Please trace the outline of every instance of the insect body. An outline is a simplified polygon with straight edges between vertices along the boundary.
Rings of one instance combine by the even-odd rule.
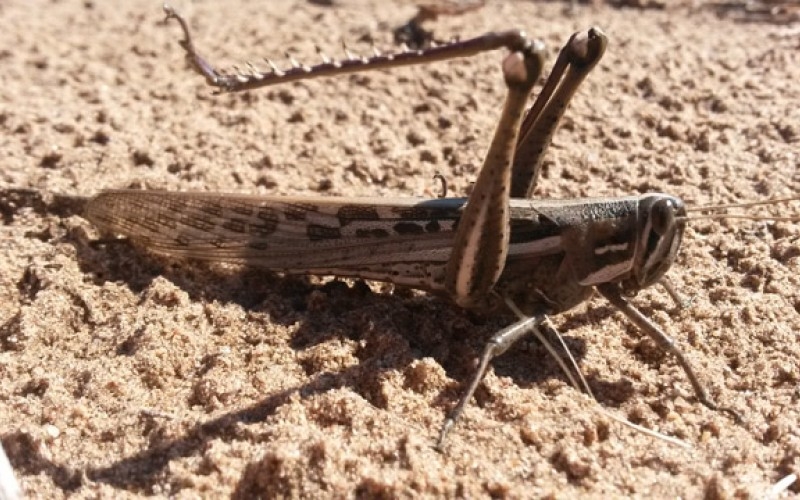
[[[174,192],[122,190],[102,192],[89,202],[85,216],[103,231],[126,235],[157,254],[247,265],[294,274],[332,275],[381,281],[446,294],[447,266],[453,252],[452,242],[467,199],[463,198],[426,199],[404,198],[389,200],[382,198],[340,199],[328,197],[268,197]],[[506,305],[498,297],[509,297],[526,314],[563,312],[583,301],[596,285],[614,282],[632,291],[657,282],[675,258],[682,231],[677,223],[665,228],[662,222],[684,214],[682,201],[668,195],[652,194],[614,199],[544,200],[512,200],[510,207],[510,236],[504,266],[491,294],[471,306],[489,311]]]
[[[184,32],[183,46],[191,63],[211,84],[224,91],[236,91],[300,79],[467,56],[482,51],[506,47],[510,52],[502,66],[508,93],[489,151],[469,198],[397,199],[298,197],[269,197],[153,191],[106,191],[88,201],[86,216],[106,232],[123,235],[151,250],[166,255],[245,264],[291,273],[330,275],[385,281],[446,295],[461,307],[489,311],[512,311],[521,319],[490,338],[470,385],[443,426],[439,438],[440,445],[476,389],[491,360],[524,336],[549,326],[546,316],[564,311],[584,301],[596,290],[679,360],[702,404],[718,409],[673,341],[624,298],[661,280],[677,256],[686,215],[682,200],[660,193],[618,198],[563,200],[531,200],[543,154],[571,96],[605,51],[606,37],[596,28],[574,35],[561,52],[552,71],[531,109],[525,111],[527,100],[543,66],[543,45],[514,30],[421,50],[336,61],[324,57],[321,65],[309,67],[294,63],[288,70],[251,68],[248,73],[222,74],[195,52],[186,22],[170,7],[165,7],[168,17],[178,19]]]

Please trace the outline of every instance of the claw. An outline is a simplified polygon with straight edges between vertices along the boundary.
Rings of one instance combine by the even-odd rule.
[[[186,55],[192,65],[200,74],[204,76],[209,84],[215,86],[219,86],[220,82],[220,76],[210,63],[209,63],[198,54],[193,45],[188,25],[184,18],[173,8],[169,4],[165,3],[163,9],[166,15],[166,20],[173,19],[177,20],[183,32],[185,39],[179,42],[187,54]]]

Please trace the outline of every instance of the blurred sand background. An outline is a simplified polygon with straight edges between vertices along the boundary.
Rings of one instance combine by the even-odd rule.
[[[525,341],[497,360],[441,455],[432,446],[444,416],[453,407],[486,339],[508,319],[475,317],[428,295],[367,283],[296,277],[159,259],[126,245],[91,245],[97,234],[85,220],[4,204],[0,242],[0,437],[28,497],[322,497],[637,497],[732,498],[762,497],[781,477],[800,473],[800,227],[788,222],[700,221],[690,226],[671,279],[691,304],[679,311],[661,288],[644,291],[634,302],[678,340],[716,400],[739,409],[747,418],[743,427],[697,403],[681,369],[600,298],[556,319],[601,405],[636,423],[683,440],[694,447],[687,451],[623,427],[598,413],[596,404],[572,389],[539,343]],[[250,193],[373,196],[436,196],[436,172],[446,175],[452,193],[463,193],[478,173],[504,95],[498,52],[434,65],[302,82],[241,94],[216,96],[185,65],[177,24],[166,24],[158,2],[8,0],[0,4],[0,189],[27,187],[52,192],[89,195],[104,188],[139,187]],[[650,3],[628,6],[489,0],[483,10],[426,24],[442,39],[516,27],[545,41],[553,58],[572,32],[597,24],[611,37],[606,55],[578,94],[553,142],[536,197],[616,196],[656,190],[679,195],[692,205],[753,200],[800,193],[800,32],[795,15],[746,10],[743,4]],[[339,54],[342,39],[355,51],[392,46],[392,30],[416,13],[412,1],[336,0],[329,6],[297,1],[185,2],[174,4],[190,21],[199,50],[221,66],[266,56],[280,61],[287,50],[300,60],[316,61],[315,45]],[[797,210],[797,205],[759,210],[774,214]]]

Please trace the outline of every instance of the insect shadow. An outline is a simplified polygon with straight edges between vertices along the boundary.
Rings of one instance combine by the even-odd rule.
[[[109,243],[83,245],[86,261],[85,270],[101,281],[122,281],[130,284],[133,291],[140,293],[157,277],[162,276],[187,293],[192,301],[203,300],[237,304],[253,315],[265,314],[270,322],[285,325],[298,325],[288,344],[299,353],[297,360],[310,378],[328,370],[313,353],[314,347],[330,341],[351,341],[359,345],[353,352],[359,363],[354,367],[325,375],[333,378],[333,386],[351,388],[376,407],[385,409],[389,406],[377,384],[385,372],[406,370],[415,360],[430,357],[439,362],[451,380],[468,381],[487,340],[512,319],[503,316],[487,317],[460,309],[437,297],[406,290],[389,293],[375,293],[364,281],[322,280],[302,276],[282,275],[263,270],[243,267],[227,268],[196,261],[173,261],[142,252],[124,241],[114,240],[111,245],[115,251],[109,252]],[[568,384],[568,379],[556,362],[538,341],[530,340],[514,347],[492,362],[496,375],[510,378],[520,387],[532,387],[555,377]],[[618,405],[633,396],[634,388],[625,380],[610,381],[589,375],[587,382],[602,404]],[[440,392],[432,403],[446,411],[457,399],[463,384],[458,384]],[[575,327],[588,321],[596,322],[614,314],[613,308],[600,306],[591,312],[591,318],[579,315],[570,320]],[[565,336],[566,347],[579,363],[588,347],[583,339]],[[486,391],[478,390],[478,405],[483,403]],[[560,345],[557,338],[548,338],[553,345]],[[95,252],[103,252],[100,263]],[[77,257],[83,261],[81,249]]]
[[[179,437],[153,439],[146,448],[108,464],[78,468],[56,462],[42,453],[26,433],[4,434],[3,442],[13,466],[25,475],[47,474],[61,488],[72,492],[81,486],[83,478],[142,493],[150,491],[173,459],[201,455],[207,442],[214,439],[233,440],[238,438],[240,424],[263,422],[298,393],[304,398],[342,387],[351,388],[378,409],[389,406],[375,386],[385,372],[406,370],[415,360],[430,356],[438,361],[452,379],[463,381],[469,378],[487,339],[508,320],[500,317],[487,318],[464,312],[438,298],[412,292],[375,293],[364,283],[349,285],[340,281],[318,282],[310,278],[280,275],[250,268],[228,269],[190,261],[175,262],[142,252],[124,241],[91,241],[74,231],[67,231],[60,240],[74,246],[79,268],[99,286],[107,282],[123,282],[139,296],[159,277],[163,277],[185,292],[192,301],[214,301],[237,304],[256,316],[264,312],[270,321],[285,325],[301,324],[289,342],[291,347],[301,352],[301,362],[309,376],[309,382],[270,394],[255,403],[229,411],[220,416],[188,427]],[[532,387],[551,377],[565,377],[538,344],[529,342],[516,346],[493,362],[497,375],[511,377],[518,386]],[[304,364],[302,353],[333,338],[356,340],[358,363],[334,372],[316,370],[312,360]],[[452,384],[431,401],[445,415],[461,393],[461,384]],[[142,428],[155,437],[164,425],[161,417],[141,412]],[[579,360],[585,355],[586,347],[581,339],[566,337],[567,346]],[[120,339],[119,355],[132,355],[136,350],[136,339]],[[589,385],[602,394],[603,381],[588,376]],[[480,406],[491,396],[480,390],[476,395]]]

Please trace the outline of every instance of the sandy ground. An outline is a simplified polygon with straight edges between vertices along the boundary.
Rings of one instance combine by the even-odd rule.
[[[715,399],[744,413],[743,426],[698,404],[680,368],[600,298],[556,319],[600,403],[592,402],[571,387],[537,342],[523,342],[497,361],[441,454],[431,447],[444,416],[452,408],[485,340],[509,319],[474,317],[436,298],[375,284],[297,277],[160,259],[124,244],[94,245],[96,233],[86,220],[4,203],[0,239],[0,437],[25,492],[30,497],[236,496],[341,497],[630,497],[759,498],[787,474],[800,474],[800,226],[792,223],[704,220],[691,225],[670,278],[691,303],[678,311],[661,288],[644,291],[634,302],[678,339]],[[0,187],[88,195],[104,188],[134,187],[272,194],[435,196],[434,172],[445,173],[453,193],[463,193],[479,171],[503,95],[499,52],[435,65],[296,83],[242,94],[215,96],[184,62],[177,25],[164,23],[158,2],[12,1],[0,3],[0,148],[3,158]],[[482,11],[429,24],[443,38],[519,26],[546,42],[553,56],[573,31],[601,25],[611,40],[606,56],[578,94],[551,148],[536,197],[601,196],[665,190],[694,205],[759,199],[800,193],[800,32],[795,24],[708,5],[650,5],[643,9],[491,0]],[[288,49],[300,60],[317,60],[315,45],[337,52],[344,38],[356,50],[392,46],[391,31],[415,13],[414,4],[373,0],[335,0],[334,7],[287,1],[182,2],[176,6],[190,19],[201,51],[220,64],[267,56],[280,60]],[[623,427],[597,411],[599,405],[636,423],[691,444],[688,451]],[[796,206],[761,209],[761,213],[799,212]]]

